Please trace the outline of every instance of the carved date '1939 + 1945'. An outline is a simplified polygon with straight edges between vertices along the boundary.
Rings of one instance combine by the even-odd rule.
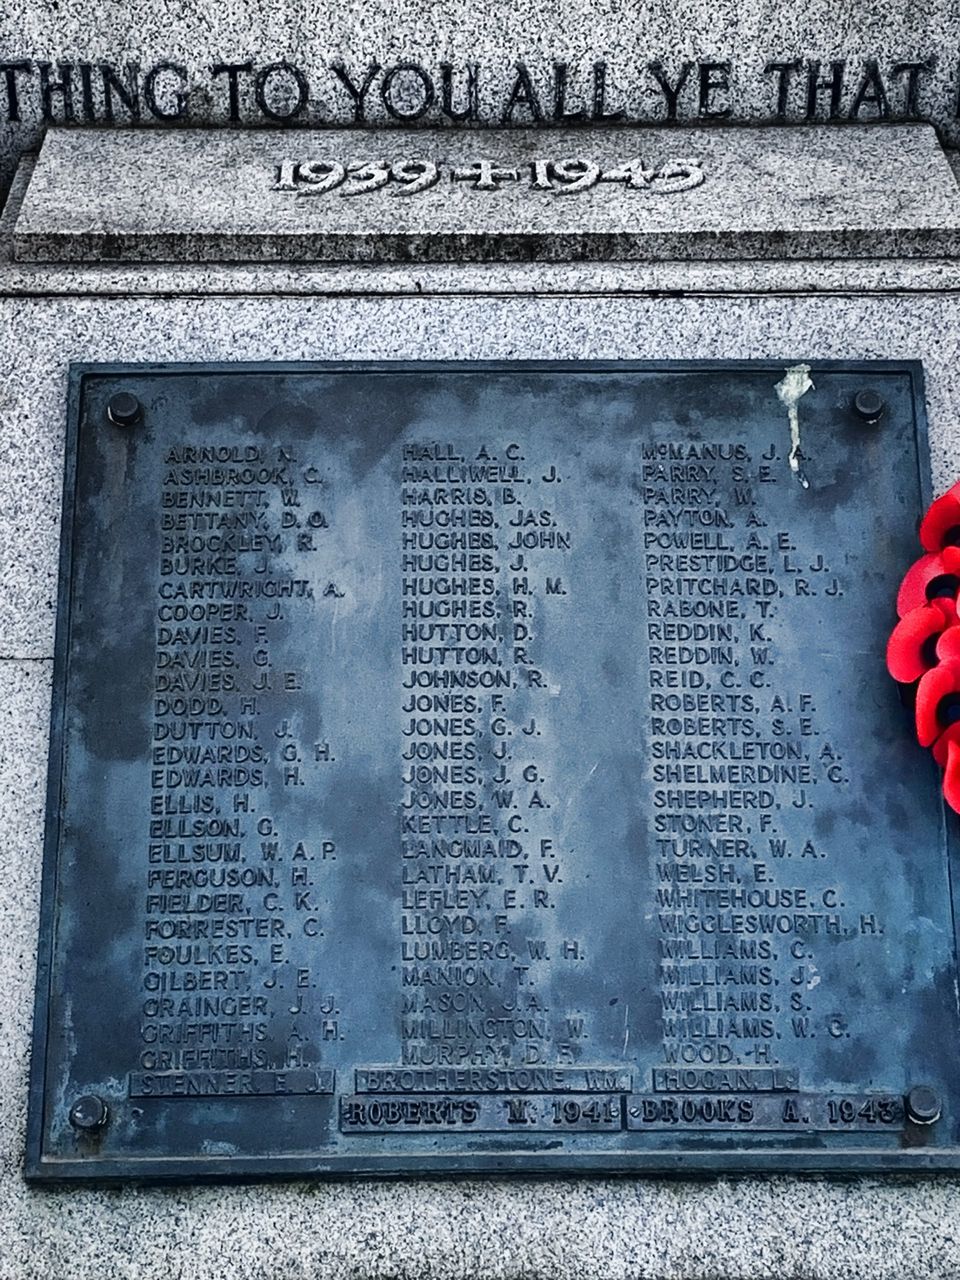
[[[605,167],[580,157],[563,160],[539,160],[512,167],[501,165],[486,158],[448,167],[429,160],[415,159],[393,162],[356,162],[282,160],[277,167],[273,190],[304,195],[317,195],[336,191],[342,196],[362,195],[385,188],[395,195],[415,195],[437,186],[443,180],[467,184],[476,191],[497,191],[510,184],[524,184],[530,188],[559,195],[585,191],[602,183],[619,183],[632,190],[661,194],[682,192],[700,186],[705,176],[699,158],[681,157],[651,168],[636,159]]]

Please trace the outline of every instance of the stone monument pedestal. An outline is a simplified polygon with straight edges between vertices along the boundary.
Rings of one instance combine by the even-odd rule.
[[[6,442],[2,539],[17,552],[4,558],[2,623],[5,772],[0,804],[13,873],[0,890],[7,942],[0,955],[3,989],[4,1203],[0,1276],[84,1276],[95,1270],[133,1277],[443,1276],[458,1277],[748,1277],[945,1276],[960,1262],[949,1228],[960,1190],[952,1174],[848,1177],[797,1175],[692,1178],[680,1157],[670,1178],[624,1176],[427,1178],[164,1187],[36,1188],[22,1182],[40,892],[68,384],[71,365],[438,361],[765,362],[781,371],[833,362],[918,362],[923,371],[934,492],[941,492],[960,473],[960,379],[957,372],[958,200],[951,168],[930,127],[907,125],[881,130],[741,130],[457,135],[356,133],[50,133],[36,165],[24,163],[0,225],[0,348],[6,355],[0,410]],[[105,646],[102,677],[123,694],[124,669]],[[786,401],[775,405],[789,470],[790,422]],[[888,565],[876,545],[877,571],[895,586],[906,564]],[[910,734],[909,719],[888,725],[891,742]],[[117,1014],[104,981],[103,1028]],[[842,1009],[817,1007],[823,1026]],[[918,915],[918,955],[927,943]]]

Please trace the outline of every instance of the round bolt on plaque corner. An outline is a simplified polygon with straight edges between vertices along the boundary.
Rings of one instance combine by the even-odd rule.
[[[69,1113],[69,1122],[78,1131],[84,1133],[92,1133],[100,1130],[105,1127],[108,1117],[108,1109],[103,1100],[95,1095],[84,1095],[77,1099],[72,1106]]]
[[[942,1110],[941,1102],[938,1093],[932,1088],[925,1085],[911,1087],[906,1097],[906,1111],[908,1119],[913,1123],[919,1125],[932,1125],[940,1118]]]
[[[128,392],[118,392],[111,397],[107,405],[107,418],[114,425],[121,427],[132,427],[142,418],[143,410],[141,403],[136,396]]]
[[[882,396],[874,389],[864,389],[856,393],[853,404],[854,412],[860,420],[869,425],[876,425],[882,417],[886,408],[886,403]]]

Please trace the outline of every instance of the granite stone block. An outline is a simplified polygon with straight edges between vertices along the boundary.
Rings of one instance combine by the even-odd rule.
[[[0,383],[0,418],[6,433],[0,458],[0,482],[11,498],[0,511],[0,573],[4,606],[0,613],[0,655],[41,656],[52,654],[67,370],[71,361],[151,360],[498,359],[612,359],[781,358],[787,363],[820,359],[921,359],[925,365],[935,486],[944,487],[960,474],[960,382],[956,375],[956,329],[960,316],[956,298],[922,292],[861,297],[697,296],[674,298],[562,294],[550,297],[431,295],[422,296],[218,297],[201,306],[193,297],[144,297],[132,305],[115,297],[0,299],[0,348],[9,354],[9,373]]]
[[[372,1182],[158,1189],[35,1191],[21,1182],[27,1047],[31,1008],[51,663],[0,661],[0,833],[10,866],[0,881],[0,919],[4,935],[0,971],[4,991],[0,1081],[7,1102],[0,1119],[0,1280],[87,1280],[94,1276],[126,1280],[390,1280],[525,1280],[542,1276],[557,1280],[747,1280],[782,1276],[791,1280],[902,1280],[941,1280],[960,1272],[960,1182],[949,1180],[726,1179],[661,1181],[628,1179]]]
[[[409,130],[373,135],[335,129],[308,136],[273,130],[249,132],[50,130],[13,226],[13,254],[20,262],[282,262],[551,261],[935,256],[954,253],[960,240],[960,192],[932,127],[906,124],[883,130],[852,128],[670,130],[596,130],[468,132]]]
[[[0,190],[10,178],[17,155],[37,145],[46,121],[172,127],[236,122],[246,127],[270,127],[280,117],[291,127],[411,123],[442,126],[555,125],[559,117],[621,114],[626,123],[754,123],[827,121],[862,123],[917,117],[935,122],[949,142],[960,137],[956,112],[960,15],[950,0],[931,0],[921,5],[879,5],[873,0],[814,0],[802,5],[690,0],[629,6],[573,0],[555,8],[524,0],[496,9],[459,0],[373,0],[361,6],[244,0],[201,0],[186,6],[163,0],[116,0],[102,10],[76,0],[10,0],[0,32],[0,61],[10,64],[16,102],[0,75]]]
[[[960,385],[956,357],[960,317],[954,264],[748,264],[645,266],[355,267],[203,269],[12,266],[0,268],[0,487],[6,499],[0,511],[0,826],[9,869],[0,882],[0,1024],[0,1083],[6,1104],[0,1119],[0,1280],[113,1276],[126,1280],[180,1280],[402,1279],[517,1280],[545,1277],[609,1280],[851,1280],[858,1278],[938,1280],[960,1273],[960,1181],[893,1179],[529,1180],[374,1182],[155,1189],[40,1191],[25,1188],[21,1175],[40,867],[67,369],[71,361],[610,358],[693,359],[920,359],[925,367],[935,487],[940,491],[960,474]]]
[[[39,1191],[28,1189],[20,1178],[39,872],[51,663],[0,661],[0,831],[9,869],[0,882],[0,976],[4,993],[0,1080],[7,1103],[0,1119],[0,1280],[87,1280],[94,1275],[119,1280],[367,1280],[526,1280],[544,1275],[556,1280],[751,1280],[788,1276],[792,1280],[942,1280],[960,1272],[960,1182],[949,1180],[722,1179],[661,1181],[625,1179],[375,1182],[157,1189]]]

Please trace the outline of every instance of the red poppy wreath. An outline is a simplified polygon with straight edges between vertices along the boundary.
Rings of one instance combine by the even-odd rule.
[[[930,506],[919,528],[920,540],[926,553],[906,572],[897,597],[898,622],[887,645],[887,666],[892,677],[903,685],[915,687],[916,732],[920,745],[931,748],[935,759],[943,771],[943,792],[948,805],[960,814],[960,619],[957,606],[960,599],[960,481]]]

